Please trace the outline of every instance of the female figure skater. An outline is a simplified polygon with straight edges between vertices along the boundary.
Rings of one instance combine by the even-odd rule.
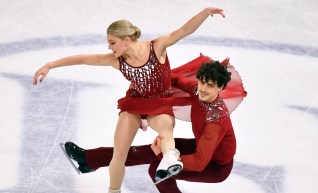
[[[39,78],[41,83],[51,69],[58,67],[82,64],[105,66],[110,66],[121,71],[124,77],[132,83],[124,98],[118,101],[118,106],[121,111],[119,115],[114,138],[114,150],[109,167],[110,182],[109,193],[119,193],[124,176],[125,170],[125,163],[129,149],[136,133],[141,124],[141,119],[145,119],[148,123],[159,135],[163,137],[161,141],[161,148],[164,156],[157,169],[156,176],[157,179],[163,178],[166,171],[173,171],[175,176],[181,171],[183,164],[179,160],[179,152],[175,147],[175,143],[173,138],[174,116],[172,108],[166,106],[162,108],[160,104],[156,104],[146,99],[155,98],[167,98],[171,97],[170,66],[166,49],[188,35],[192,33],[209,17],[215,14],[219,14],[225,17],[222,9],[212,7],[208,7],[203,10],[193,17],[181,27],[175,31],[169,34],[161,36],[151,41],[138,41],[141,34],[140,29],[126,20],[121,20],[113,22],[107,29],[107,34],[108,48],[113,52],[106,54],[89,54],[70,56],[48,63],[43,66],[35,73],[33,83],[35,86]],[[134,98],[144,98],[144,105],[134,106],[129,106]]]

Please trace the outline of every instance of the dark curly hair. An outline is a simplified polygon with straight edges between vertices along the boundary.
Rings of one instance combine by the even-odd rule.
[[[217,83],[218,88],[223,86],[223,89],[225,89],[227,85],[227,84],[231,79],[231,72],[228,72],[227,69],[227,65],[222,64],[218,61],[215,61],[211,60],[210,62],[204,63],[201,66],[197,72],[196,76],[198,80],[202,81],[207,82],[210,80],[212,80],[212,82]]]

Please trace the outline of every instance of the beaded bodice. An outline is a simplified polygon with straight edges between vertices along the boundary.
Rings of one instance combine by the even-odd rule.
[[[125,61],[123,57],[119,57],[120,69],[125,78],[131,82],[130,88],[138,92],[142,97],[151,98],[158,98],[171,96],[171,82],[170,64],[167,55],[165,63],[160,63],[155,54],[153,47],[154,42],[151,40],[150,48],[150,52],[148,60],[143,66],[138,67],[134,67],[130,65]]]

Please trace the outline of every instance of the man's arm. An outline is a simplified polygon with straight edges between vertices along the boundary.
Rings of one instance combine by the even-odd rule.
[[[181,161],[183,162],[184,166],[184,170],[189,171],[203,171],[205,168],[209,163],[210,162],[217,147],[224,137],[225,135],[225,129],[220,126],[214,123],[211,123],[206,125],[197,145],[196,151],[194,154],[188,155],[181,155]]]
[[[173,73],[171,73],[171,85],[188,93],[190,93],[192,92],[194,87],[197,85],[197,81],[193,80],[194,79],[187,78],[179,74]]]

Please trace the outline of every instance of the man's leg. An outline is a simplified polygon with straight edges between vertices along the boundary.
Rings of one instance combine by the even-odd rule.
[[[84,151],[85,159],[89,167],[93,169],[94,170],[96,170],[101,167],[108,167],[111,160],[113,152],[113,147],[101,147],[99,148],[86,150]],[[152,160],[157,159],[156,155],[155,155],[150,146],[151,145],[145,145],[141,146],[134,146],[130,147],[125,165],[126,166],[131,166],[145,164],[150,164]]]
[[[233,159],[231,162],[225,165],[221,165],[211,162],[207,165],[205,169],[201,172],[184,171],[179,174],[179,175],[175,177],[175,179],[182,180],[184,180],[194,182],[215,183],[221,182],[225,180],[228,177],[232,170],[233,166]],[[177,138],[175,139],[176,145],[176,149],[177,147],[180,151],[182,155],[192,154],[196,152],[196,144],[195,139],[187,139]]]
[[[160,193],[168,193],[172,192],[177,193],[181,193],[177,186],[176,180],[183,180],[193,182],[216,183],[224,181],[228,177],[231,172],[233,165],[233,160],[230,163],[222,166],[214,163],[209,163],[204,171],[200,172],[188,171],[183,171],[178,175],[170,178],[156,185],[156,186]],[[191,154],[195,153],[196,149],[196,144],[194,139],[188,139],[176,138],[175,140],[176,146],[180,151],[182,155]],[[154,160],[151,164],[149,168],[148,172],[153,181],[155,182],[154,174],[156,173],[156,169],[159,163],[159,160]]]
[[[218,183],[224,181],[229,175],[232,169],[233,165],[233,161],[228,164],[223,166],[212,163],[211,163],[206,167],[204,171],[200,172],[188,171],[182,171],[179,175],[175,176],[172,177],[156,185],[156,186],[160,193],[181,193],[177,185],[176,180],[183,180],[191,182],[212,183]],[[154,175],[156,173],[156,169],[159,164],[159,160],[154,160],[151,164],[149,168],[148,172],[150,176],[154,183],[156,181]]]
[[[65,142],[65,148],[68,156],[77,162],[79,166],[79,170],[83,173],[87,173],[95,171],[101,167],[105,167],[109,166],[113,153],[113,147],[103,147],[92,149],[84,149],[78,146],[72,142]],[[130,147],[125,165],[126,166],[131,166],[145,164],[150,164],[152,160],[157,159],[156,155],[154,153],[151,148],[151,144],[147,145],[139,146],[134,146]]]
[[[225,180],[230,174],[232,170],[233,166],[233,161],[231,161],[231,162],[225,165],[219,165],[215,163],[210,162],[202,172],[184,171],[179,175],[174,178],[178,180],[183,180],[191,182],[213,183],[219,183]]]

